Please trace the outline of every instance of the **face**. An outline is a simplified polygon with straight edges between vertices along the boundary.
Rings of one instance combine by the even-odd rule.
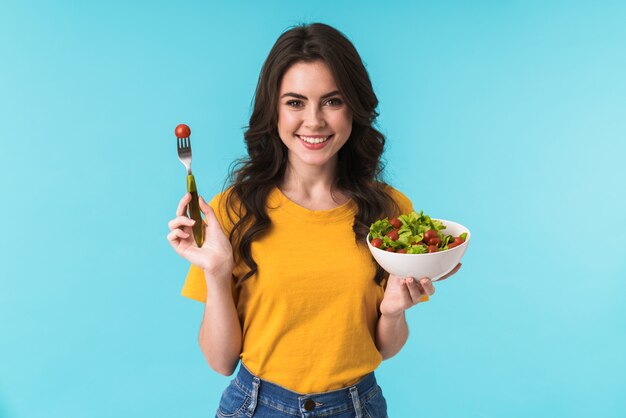
[[[289,163],[294,166],[302,165],[334,168],[337,161],[337,153],[349,138],[352,128],[352,114],[339,92],[331,71],[327,64],[322,61],[300,62],[293,65],[286,72],[282,80],[279,93],[278,114],[278,132],[281,139],[288,149]]]

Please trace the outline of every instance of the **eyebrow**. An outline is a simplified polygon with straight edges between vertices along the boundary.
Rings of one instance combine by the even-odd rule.
[[[289,96],[300,99],[307,100],[309,99],[305,96],[300,94],[290,92],[283,94],[281,97],[281,99],[287,96]],[[341,93],[337,90],[327,93],[320,97],[323,99],[327,98],[331,96],[340,94]]]

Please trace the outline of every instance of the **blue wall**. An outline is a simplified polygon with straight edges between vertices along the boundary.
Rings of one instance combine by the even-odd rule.
[[[194,170],[200,191],[207,199],[219,191],[231,161],[244,152],[242,137],[261,64],[279,33],[294,23],[320,21],[336,26],[350,37],[363,57],[380,100],[379,126],[389,139],[386,155],[388,179],[428,214],[466,224],[474,234],[460,273],[439,285],[431,301],[409,310],[410,339],[400,354],[382,364],[377,373],[393,417],[617,417],[626,415],[626,330],[625,181],[626,131],[626,3],[618,1],[389,2],[288,2],[137,2],[3,1],[0,6],[0,184],[2,227],[0,266],[0,417],[21,418],[197,417],[211,416],[229,379],[209,370],[196,343],[203,305],[179,296],[188,264],[173,252],[166,240],[167,224],[185,190],[184,169],[176,157],[173,127],[184,121],[193,129]]]

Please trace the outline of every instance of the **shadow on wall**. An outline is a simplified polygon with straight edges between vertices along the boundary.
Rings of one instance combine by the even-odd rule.
[[[0,418],[9,418],[13,417],[13,415],[9,415],[8,407],[7,406],[3,399],[2,393],[0,391]]]

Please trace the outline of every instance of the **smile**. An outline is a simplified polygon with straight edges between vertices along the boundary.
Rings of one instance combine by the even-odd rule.
[[[325,142],[333,136],[333,135],[326,136],[320,137],[312,137],[296,135],[298,138],[310,144],[319,144]]]

